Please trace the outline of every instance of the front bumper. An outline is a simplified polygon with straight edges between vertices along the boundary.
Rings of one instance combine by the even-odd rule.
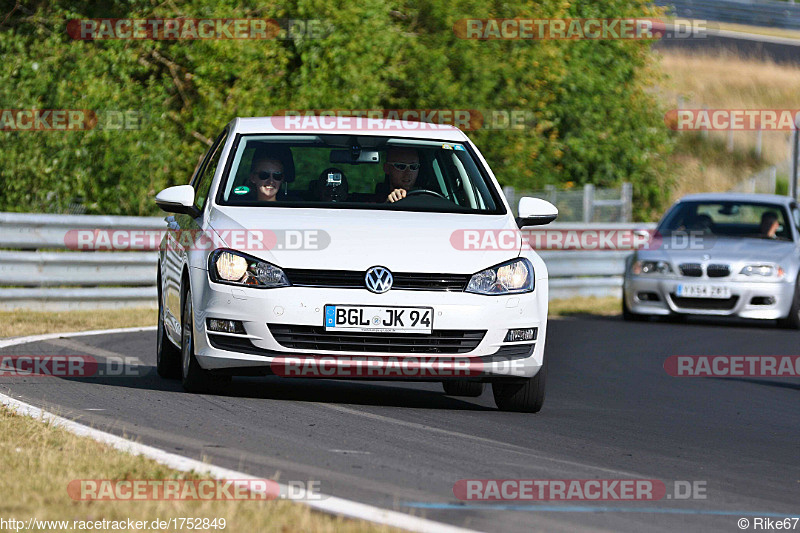
[[[227,373],[273,373],[274,367],[289,358],[325,359],[327,371],[333,366],[343,370],[324,377],[365,377],[373,380],[376,375],[356,375],[343,369],[352,368],[352,361],[367,358],[390,365],[411,357],[418,361],[434,360],[446,371],[427,378],[439,381],[449,378],[445,367],[468,362],[481,370],[480,375],[469,374],[470,379],[487,379],[493,377],[529,378],[534,376],[542,366],[547,324],[547,278],[537,279],[535,290],[531,293],[502,296],[486,296],[460,292],[392,290],[384,294],[374,294],[363,289],[344,289],[301,287],[288,287],[268,290],[234,287],[210,282],[205,270],[192,268],[190,272],[193,298],[196,356],[202,368]],[[426,353],[367,353],[363,351],[295,349],[279,344],[269,326],[322,326],[325,304],[347,305],[406,306],[433,307],[433,330],[485,330],[485,334],[475,348],[465,353],[442,353],[436,350]],[[246,335],[223,334],[206,331],[206,318],[242,321]],[[516,328],[537,328],[536,342],[504,342],[507,331]],[[400,373],[392,378],[416,380],[413,374]]]
[[[648,315],[687,314],[709,316],[731,316],[753,319],[773,319],[784,318],[789,314],[794,294],[794,284],[789,281],[758,282],[742,281],[721,281],[717,279],[694,278],[676,279],[654,279],[650,277],[626,275],[623,287],[623,296],[629,310],[634,313]],[[731,298],[727,300],[708,298],[680,298],[676,296],[677,284],[699,283],[715,286],[725,286],[730,288]]]

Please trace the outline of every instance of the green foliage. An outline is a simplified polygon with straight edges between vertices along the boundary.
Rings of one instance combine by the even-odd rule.
[[[572,4],[565,0],[508,3],[471,0],[401,0],[398,5],[364,1],[296,0],[281,4],[219,0],[190,0],[183,2],[42,0],[14,10],[0,26],[0,52],[6,63],[0,74],[0,109],[95,109],[101,121],[116,111],[134,111],[139,118],[139,129],[101,129],[67,132],[0,132],[0,211],[61,211],[73,197],[83,197],[90,213],[125,214],[158,214],[151,198],[163,187],[186,182],[210,140],[235,116],[265,116],[282,109],[437,109],[524,110],[535,117],[527,130],[468,131],[503,184],[527,189],[568,182],[614,187],[623,181],[633,181],[635,216],[647,219],[664,207],[670,184],[664,161],[671,147],[659,106],[648,90],[658,79],[648,41],[469,40],[458,38],[452,27],[464,18],[515,17],[540,18],[641,17],[658,15],[647,0],[609,0]],[[327,37],[264,40],[174,41],[131,40],[75,41],[66,34],[68,19],[174,17],[215,18],[285,18],[322,20],[335,28]]]

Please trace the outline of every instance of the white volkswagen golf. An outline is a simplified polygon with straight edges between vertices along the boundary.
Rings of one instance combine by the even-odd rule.
[[[268,118],[236,118],[224,128],[199,165],[189,185],[170,187],[157,194],[156,203],[171,214],[159,255],[158,280],[159,308],[157,370],[162,377],[181,378],[187,392],[204,392],[235,375],[270,375],[348,379],[386,379],[442,382],[447,395],[479,396],[489,382],[497,405],[502,410],[537,412],[543,404],[546,372],[545,344],[548,303],[548,274],[542,259],[519,238],[520,227],[547,224],[557,217],[556,207],[540,199],[522,198],[516,220],[489,167],[475,145],[456,127],[410,122],[349,117],[295,120]]]

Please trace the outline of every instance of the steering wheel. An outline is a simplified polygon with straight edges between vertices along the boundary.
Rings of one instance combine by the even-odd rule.
[[[446,200],[446,197],[440,193],[432,190],[426,189],[418,189],[407,192],[406,198],[412,196],[412,195],[429,194]]]

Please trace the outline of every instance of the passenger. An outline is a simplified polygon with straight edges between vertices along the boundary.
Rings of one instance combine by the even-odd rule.
[[[282,196],[286,196],[287,192],[285,184],[294,180],[294,167],[291,152],[287,149],[277,149],[269,147],[259,147],[253,155],[249,180],[256,192],[255,197],[258,201],[274,201],[279,199],[280,186],[284,185],[284,192]]]

